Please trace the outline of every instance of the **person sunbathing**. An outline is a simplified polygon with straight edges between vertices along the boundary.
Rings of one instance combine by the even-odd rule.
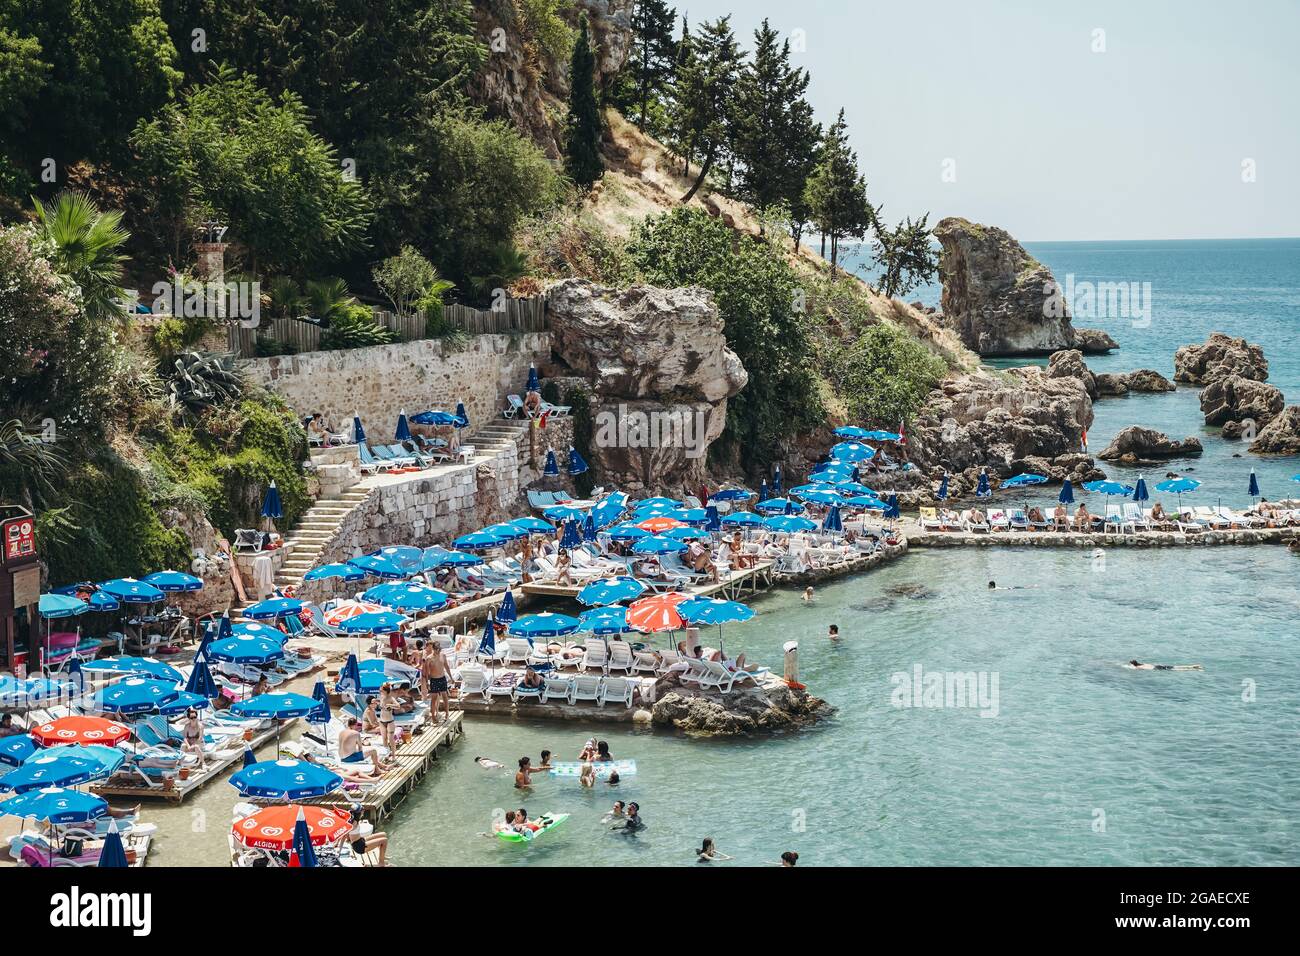
[[[571,571],[572,559],[567,549],[560,551],[556,564],[556,577],[555,581],[557,585],[566,586],[572,586],[572,580]]]
[[[342,763],[363,763],[369,758],[376,774],[383,774],[385,767],[381,762],[376,748],[363,748],[361,736],[361,720],[352,717],[339,735],[339,758]],[[395,759],[390,755],[385,762],[390,763]]]
[[[753,556],[744,555],[741,533],[737,530],[725,545],[730,565],[742,569],[751,567],[754,562]]]
[[[1091,531],[1092,525],[1092,517],[1089,513],[1085,504],[1080,504],[1076,512],[1074,519],[1075,531],[1086,532]]]
[[[709,573],[713,582],[718,583],[720,579],[717,567],[710,559],[708,550],[698,541],[694,541],[690,545],[687,553],[691,568],[698,573]]]
[[[987,520],[985,515],[980,509],[976,508],[969,511],[969,523],[974,526],[987,526]]]
[[[544,686],[544,681],[541,675],[533,667],[527,666],[520,686],[524,688],[535,689],[540,689]]]
[[[388,835],[384,832],[376,832],[372,829],[368,832],[364,832],[362,825],[364,819],[362,815],[362,806],[354,804],[351,811],[354,825],[347,838],[354,852],[359,855],[367,852],[372,849],[378,849],[378,858],[377,865],[381,867],[386,866],[386,851],[388,843]]]
[[[1150,513],[1150,520],[1154,523],[1163,525],[1168,523],[1168,517],[1161,502],[1157,501],[1152,507]]]
[[[1054,530],[1061,531],[1069,531],[1069,519],[1067,511],[1063,503],[1058,503],[1053,512],[1053,520]]]
[[[300,757],[301,761],[327,767],[339,775],[347,783],[371,783],[381,778],[383,771],[369,771],[338,766],[332,767],[319,760],[309,751],[303,750]]]
[[[368,733],[382,733],[382,727],[379,720],[376,697],[369,695],[366,699],[365,708],[362,717],[362,731]]]
[[[1027,518],[1030,523],[1036,525],[1040,525],[1044,523],[1045,519],[1041,509],[1037,507],[1032,507],[1028,512]]]

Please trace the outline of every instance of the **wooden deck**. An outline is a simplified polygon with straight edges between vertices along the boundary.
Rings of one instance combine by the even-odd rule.
[[[362,815],[377,826],[400,805],[429,771],[438,758],[437,750],[440,745],[448,747],[463,734],[463,713],[453,710],[450,722],[436,723],[429,722],[396,752],[397,765],[392,768],[371,788],[355,791],[339,791],[319,797],[296,801],[305,804],[334,807],[346,810],[356,803],[362,807]],[[259,804],[275,803],[279,801],[251,800]]]
[[[774,582],[774,562],[767,561],[759,563],[751,568],[730,571],[718,583],[710,582],[685,586],[681,589],[687,594],[703,597],[718,596],[736,600],[744,595],[770,589]],[[582,588],[582,584],[566,585],[533,582],[519,587],[524,595],[556,598],[575,599]]]
[[[97,795],[108,797],[164,799],[179,804],[188,796],[223,774],[233,764],[242,761],[244,748],[233,748],[217,757],[209,756],[203,771],[192,772],[185,781],[176,774],[171,788],[148,785],[137,775],[90,786],[91,791]],[[276,737],[276,727],[264,729],[247,745],[255,750]],[[293,721],[289,721],[280,730],[281,736]]]

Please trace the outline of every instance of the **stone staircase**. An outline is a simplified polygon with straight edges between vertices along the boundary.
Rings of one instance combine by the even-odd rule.
[[[475,449],[476,457],[489,457],[509,446],[513,445],[517,447],[526,448],[526,437],[530,425],[529,420],[511,420],[498,418],[478,427],[470,438],[463,440],[463,444],[472,445]]]
[[[292,530],[286,534],[285,542],[287,550],[286,557],[275,578],[276,587],[296,587],[300,585],[304,574],[319,563],[321,549],[334,534],[345,517],[369,495],[369,488],[354,486],[336,496],[319,498],[302,516]]]

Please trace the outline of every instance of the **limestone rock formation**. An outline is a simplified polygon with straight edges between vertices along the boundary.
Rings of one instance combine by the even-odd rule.
[[[911,462],[932,475],[944,469],[953,474],[986,466],[1003,476],[1013,474],[1013,462],[1033,456],[1052,462],[1081,452],[1083,432],[1093,424],[1092,402],[1083,380],[1075,377],[1053,377],[1042,367],[1028,366],[995,376],[982,373],[951,378],[930,394],[915,422],[909,428],[908,446]]]
[[[587,381],[593,396],[593,465],[603,480],[627,487],[670,486],[704,477],[706,448],[721,434],[726,422],[727,399],[741,391],[748,377],[738,357],[726,345],[722,320],[709,292],[698,288],[663,289],[641,285],[622,290],[597,286],[583,279],[566,279],[547,290],[553,349],[558,360]]]
[[[1182,346],[1175,353],[1174,362],[1175,368],[1174,381],[1203,384],[1234,375],[1256,381],[1265,381],[1268,377],[1268,363],[1260,346],[1249,343],[1243,338],[1235,338],[1221,332],[1213,332],[1204,344]]]
[[[1275,386],[1239,375],[1234,374],[1226,377],[1213,379],[1199,392],[1200,407],[1204,415],[1205,424],[1215,426],[1244,422],[1248,419],[1255,421],[1257,431],[1282,412],[1285,404],[1282,391]]]
[[[1080,350],[1084,355],[1096,355],[1105,354],[1119,348],[1119,344],[1107,333],[1100,329],[1082,328],[1074,328],[1074,347]]]
[[[1082,353],[1076,349],[1067,349],[1052,353],[1050,358],[1047,373],[1049,378],[1073,378],[1079,380],[1084,386],[1090,397],[1094,399],[1098,396],[1099,390],[1097,378],[1089,369],[1083,359]]]
[[[1198,439],[1190,436],[1181,440],[1174,440],[1159,431],[1135,425],[1127,427],[1119,432],[1107,447],[1098,456],[1101,460],[1131,462],[1145,461],[1202,454],[1202,445]]]
[[[668,725],[695,736],[732,736],[758,732],[776,732],[808,726],[833,713],[833,708],[824,701],[802,691],[780,684],[763,688],[735,687],[724,698],[718,694],[693,692],[673,686],[658,694],[652,710],[652,719],[655,724]]]
[[[1259,454],[1288,455],[1300,454],[1300,406],[1287,406],[1260,431],[1257,437],[1249,447],[1250,451]]]
[[[1015,239],[1000,228],[975,224],[956,216],[942,219],[933,230],[942,246],[939,269],[943,285],[942,308],[945,324],[956,331],[966,346],[983,356],[1028,355],[1045,354],[1073,347],[1075,339],[1068,307],[1057,294],[1055,279],[1047,268],[1029,255]]]
[[[1123,376],[1126,387],[1129,391],[1140,392],[1164,392],[1176,390],[1176,385],[1157,371],[1150,369],[1139,369],[1127,373]]]
[[[1128,394],[1129,388],[1126,375],[1122,373],[1098,373],[1095,375],[1097,396],[1116,396]]]

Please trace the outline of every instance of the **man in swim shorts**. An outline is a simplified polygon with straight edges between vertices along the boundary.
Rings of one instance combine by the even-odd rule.
[[[382,774],[384,769],[380,762],[377,751],[373,748],[363,748],[361,737],[361,721],[355,717],[348,720],[345,729],[339,734],[339,752],[340,760],[345,763],[364,763],[366,759],[370,760],[376,774]]]
[[[451,669],[441,645],[436,641],[431,641],[421,662],[422,677],[427,680],[431,702],[431,707],[436,720],[438,703],[441,701],[446,721],[450,721],[448,677]]]

